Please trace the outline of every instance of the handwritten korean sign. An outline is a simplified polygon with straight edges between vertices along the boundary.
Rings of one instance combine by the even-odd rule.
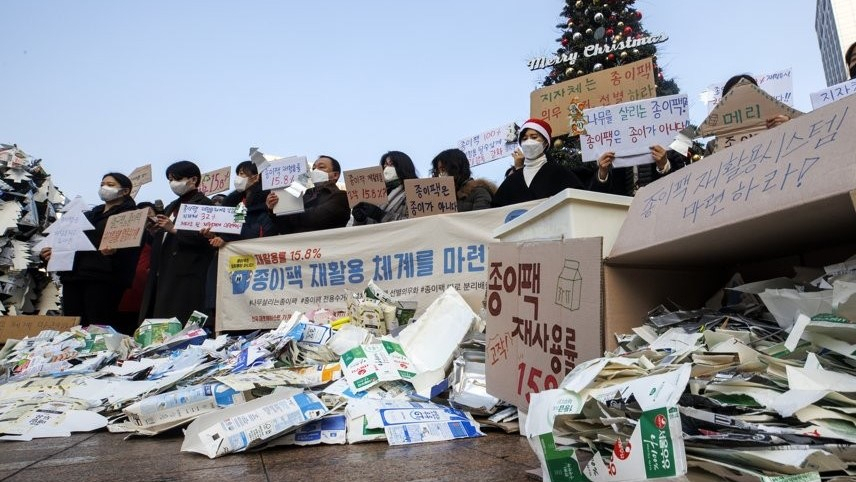
[[[208,172],[202,175],[199,187],[199,191],[208,196],[225,191],[229,189],[231,170],[228,166],[212,171]]]
[[[365,168],[345,171],[344,176],[349,205],[352,207],[361,202],[365,202],[379,206],[387,203],[387,193],[383,176],[383,169],[379,166]]]
[[[406,202],[408,217],[413,218],[440,214],[457,212],[457,202],[453,177],[437,177],[424,179],[410,179],[404,181]]]
[[[132,190],[130,194],[132,198],[136,196],[142,186],[143,185],[152,181],[152,168],[151,164],[148,164],[134,169],[128,176],[132,183]]]
[[[481,133],[477,135],[460,140],[457,147],[466,154],[471,166],[475,166],[508,156],[517,148],[517,125],[513,123],[509,123]]]
[[[213,232],[238,234],[241,232],[242,224],[235,221],[235,207],[183,204],[182,203],[175,221],[175,229],[184,230],[198,231],[204,228],[208,228]]]
[[[768,74],[756,75],[752,75],[757,81],[760,88],[778,101],[792,107],[793,105],[793,82],[790,68],[784,70]],[[709,85],[707,89],[701,93],[700,97],[707,107],[709,113],[716,107],[721,100],[722,96],[722,89],[726,81]]]
[[[810,96],[813,109],[817,109],[834,101],[840,98],[848,96],[856,93],[856,79],[851,79],[811,94]]]
[[[615,167],[622,167],[653,162],[649,149],[652,145],[668,146],[677,134],[689,124],[687,95],[673,95],[586,110],[586,134],[581,134],[581,146],[582,156],[585,161],[596,161],[601,154],[611,151],[616,153]]]
[[[307,173],[308,169],[307,161],[305,156],[293,156],[282,159],[271,161],[267,167],[261,172],[262,180],[262,189],[267,190],[284,188],[288,186],[298,178],[302,174]]]
[[[656,95],[653,65],[650,57],[639,61],[579,77],[554,85],[535,90],[530,95],[530,113],[532,118],[539,118],[549,123],[554,137],[570,133],[569,110],[574,100],[585,104],[587,108],[599,107],[650,98]]]
[[[148,209],[138,209],[140,210],[129,211],[113,215],[109,217],[99,246],[99,250],[139,247],[145,226],[147,221]]]
[[[786,115],[792,119],[801,116],[800,112],[778,101],[757,86],[745,80],[741,80],[727,94],[700,125],[698,131],[701,136],[730,136],[757,132],[766,130],[766,120],[780,114]]]

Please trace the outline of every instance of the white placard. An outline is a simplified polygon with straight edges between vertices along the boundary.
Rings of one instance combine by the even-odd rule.
[[[182,204],[180,208],[174,224],[177,230],[186,230],[197,231],[207,227],[213,232],[239,234],[241,231],[243,223],[235,221],[235,207],[207,205]]]
[[[601,154],[611,151],[615,153],[614,167],[623,167],[654,162],[650,154],[650,147],[654,145],[668,146],[689,122],[687,96],[679,94],[591,109],[586,109],[584,113],[587,119],[586,134],[580,135],[582,158],[586,161],[596,161]]]
[[[777,100],[793,108],[793,81],[791,72],[791,68],[780,71],[761,75],[748,74],[757,80],[759,87]],[[700,98],[706,105],[709,114],[722,98],[722,89],[727,80],[718,83],[709,85],[707,89],[700,94]]]
[[[306,173],[308,170],[307,160],[305,156],[294,156],[269,162],[269,164],[261,173],[263,190],[281,189],[288,186],[302,174]]]
[[[843,97],[856,93],[856,79],[851,79],[811,94],[810,96],[813,109],[817,109],[834,101]]]
[[[471,166],[475,166],[505,157],[510,156],[517,147],[517,125],[514,123],[508,123],[473,136],[458,141],[457,147],[466,154]]]

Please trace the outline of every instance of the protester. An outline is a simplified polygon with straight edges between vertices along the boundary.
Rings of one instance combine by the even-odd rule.
[[[518,138],[518,143],[524,156],[523,167],[508,175],[503,181],[494,195],[493,206],[503,206],[522,202],[550,197],[567,188],[582,189],[583,185],[575,174],[554,162],[547,157],[546,151],[551,142],[551,129],[548,123],[540,119],[529,119],[522,125]]]
[[[856,41],[847,49],[845,56],[845,63],[847,64],[850,77],[851,80],[856,78]]]
[[[472,179],[469,161],[464,152],[459,149],[448,149],[439,153],[432,161],[432,177],[439,177],[449,176],[454,177],[458,212],[463,212],[490,208],[496,188],[495,184],[485,179]]]
[[[388,194],[386,203],[379,207],[366,202],[361,202],[355,205],[352,210],[355,225],[362,225],[393,221],[407,218],[406,200],[403,182],[408,179],[417,179],[418,175],[411,159],[407,154],[399,151],[389,151],[381,157],[380,164],[383,168],[383,173]]]
[[[750,75],[746,74],[740,74],[733,76],[727,80],[723,87],[722,96],[723,97],[735,86],[742,80],[745,80],[757,86],[758,84],[756,79]],[[766,119],[766,128],[770,129],[782,124],[790,120],[789,116],[780,113],[779,115],[773,116]]]
[[[323,155],[316,160],[310,173],[314,186],[306,191],[303,197],[304,211],[296,213],[275,217],[274,221],[280,234],[288,234],[344,227],[350,218],[350,209],[346,192],[339,189],[337,183],[341,175],[341,167],[339,162],[331,156]],[[270,193],[267,197],[267,208],[272,210],[280,200],[276,193]]]
[[[153,237],[151,267],[140,313],[140,321],[146,318],[165,318],[176,317],[184,323],[193,311],[204,309],[207,271],[214,252],[207,239],[199,232],[176,229],[174,223],[177,214],[182,204],[212,205],[211,201],[197,189],[202,175],[197,165],[189,161],[179,161],[166,168],[166,176],[169,181],[171,189],[178,197],[166,207],[163,214],[158,214],[152,227]]]
[[[124,292],[118,307],[117,320],[113,327],[122,333],[132,335],[138,324],[138,319],[142,304],[143,295],[150,270],[152,235],[147,229],[143,234],[142,244],[131,285]],[[136,209],[147,209],[149,220],[146,226],[151,226],[157,213],[155,204],[148,202],[139,202]]]
[[[227,196],[221,193],[218,193],[211,197],[212,204],[217,206],[221,206],[226,197]]]
[[[136,205],[130,195],[132,183],[128,177],[120,173],[111,172],[102,177],[99,195],[104,204],[98,205],[83,214],[95,229],[83,231],[96,250],[92,251],[77,251],[74,255],[73,271],[60,272],[59,276],[63,287],[62,307],[65,316],[80,316],[83,327],[92,324],[113,325],[116,321],[119,302],[125,289],[131,285],[140,249],[136,248],[97,250],[99,246],[110,216],[137,209]],[[52,253],[52,248],[44,248],[39,255],[44,261],[49,261]]]
[[[612,168],[615,160],[615,153],[611,151],[602,154],[597,161],[597,170],[590,183],[590,189],[594,191],[629,196],[633,196],[638,188],[655,181],[673,171],[684,167],[688,162],[687,158],[674,150],[666,149],[659,145],[653,145],[649,148],[655,169],[650,170],[649,165],[639,166],[637,173],[638,179],[634,179],[634,171],[633,167]],[[646,179],[642,179],[642,167],[649,168],[643,171],[647,174]]]

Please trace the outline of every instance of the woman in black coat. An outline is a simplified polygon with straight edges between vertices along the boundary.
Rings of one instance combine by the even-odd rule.
[[[91,230],[84,230],[85,234],[96,250],[75,252],[72,271],[58,273],[63,287],[62,306],[63,314],[67,316],[81,316],[81,325],[86,326],[90,324],[113,325],[117,320],[118,305],[124,292],[132,283],[140,250],[139,247],[98,251],[109,217],[113,215],[136,209],[136,204],[130,196],[132,182],[128,177],[120,173],[108,173],[102,177],[99,196],[105,202],[84,213],[87,220],[95,227]],[[42,260],[49,261],[51,254],[51,248],[46,248],[39,253]]]
[[[153,229],[153,239],[150,270],[140,315],[140,321],[146,318],[168,318],[175,317],[184,323],[194,310],[203,311],[205,306],[206,278],[207,271],[215,252],[208,239],[197,231],[177,230],[174,225],[175,218],[182,204],[212,205],[211,201],[198,190],[201,174],[198,166],[189,161],[180,161],[168,166],[165,176],[169,179],[171,189],[178,197],[165,208],[163,214],[157,214]]]

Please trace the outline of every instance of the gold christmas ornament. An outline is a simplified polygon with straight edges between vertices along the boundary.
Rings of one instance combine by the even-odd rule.
[[[703,157],[698,154],[694,154],[691,159],[693,161],[691,162],[696,162],[702,159],[702,158]]]
[[[619,42],[621,41],[623,37],[622,34],[615,34],[614,37],[613,36],[615,42]]]
[[[620,54],[620,56],[623,60],[624,59],[628,57],[628,53],[626,51],[622,51]]]
[[[556,139],[553,143],[553,147],[558,149],[562,149],[564,145],[564,143],[562,139]]]
[[[568,77],[572,77],[574,74],[574,69],[571,67],[570,67],[565,70],[565,75]]]

